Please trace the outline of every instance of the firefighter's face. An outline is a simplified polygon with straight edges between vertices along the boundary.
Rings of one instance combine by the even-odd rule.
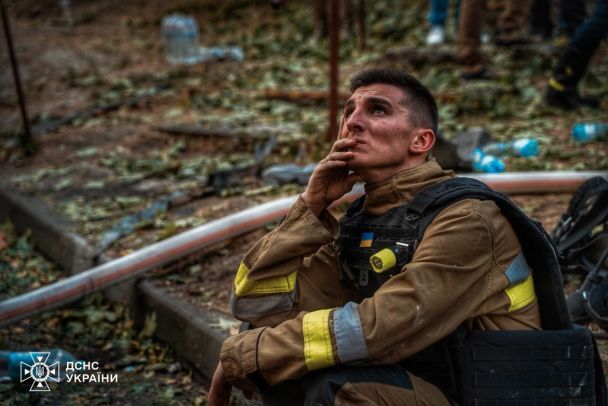
[[[356,89],[345,105],[344,112],[341,123],[339,138],[345,138],[350,137],[356,139],[357,144],[348,150],[354,152],[354,157],[348,161],[349,168],[360,175],[367,181],[377,181],[382,180],[401,170],[411,167],[423,162],[426,154],[422,155],[416,147],[420,131],[431,131],[416,128],[412,125],[409,116],[409,109],[403,102],[406,95],[401,88],[386,84],[375,84]]]

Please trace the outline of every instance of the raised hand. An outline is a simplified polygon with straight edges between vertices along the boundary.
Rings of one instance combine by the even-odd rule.
[[[357,181],[361,180],[361,177],[355,174],[349,174],[348,166],[348,161],[354,157],[354,153],[347,150],[355,145],[357,141],[353,138],[341,138],[334,143],[328,155],[322,160],[318,164],[311,175],[308,185],[305,191],[301,196],[302,200],[310,210],[318,216],[327,206],[344,195],[349,192]]]

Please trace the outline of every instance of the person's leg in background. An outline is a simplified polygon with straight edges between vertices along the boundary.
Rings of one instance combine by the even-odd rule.
[[[579,27],[580,27],[587,17],[586,6],[586,0],[559,0],[559,10],[560,28],[570,37],[572,37]]]
[[[594,54],[603,39],[608,36],[608,0],[597,0],[593,12],[579,27],[574,34],[571,41],[561,55],[549,81],[545,98],[546,102],[550,105],[566,109],[573,109],[580,106],[598,107],[597,99],[579,96],[578,85],[583,77]],[[567,3],[569,0],[561,0]],[[574,4],[579,0],[573,0]]]
[[[429,5],[428,20],[430,28],[426,40],[427,45],[435,45],[442,44],[445,40],[445,30],[446,22],[449,10],[449,0],[430,0]]]
[[[552,37],[554,25],[552,20],[553,0],[533,0],[530,12],[530,18],[531,32],[533,36],[538,37],[544,40],[548,40]]]
[[[531,8],[532,0],[511,0],[506,2],[506,7],[499,17],[498,24],[499,33],[496,39],[496,44],[506,46],[529,42],[529,37],[527,37],[525,31],[526,31],[528,18]]]
[[[486,71],[485,61],[481,49],[481,33],[483,18],[483,14],[485,10],[485,0],[461,0],[458,45],[458,57],[464,65],[462,76],[465,79],[473,79],[483,77]]]

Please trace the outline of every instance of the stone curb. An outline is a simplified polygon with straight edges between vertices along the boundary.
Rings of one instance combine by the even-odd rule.
[[[226,317],[214,312],[205,312],[188,303],[171,298],[160,288],[155,287],[150,280],[144,279],[137,284],[138,300],[142,306],[135,306],[138,311],[145,311],[145,314],[154,314],[156,319],[156,337],[168,344],[175,350],[179,357],[188,360],[201,373],[207,378],[211,378],[218,363],[222,343],[230,334],[228,329],[216,329],[211,326],[219,324],[221,317]],[[141,324],[141,313],[136,317]]]
[[[142,323],[146,315],[154,314],[156,318],[155,336],[173,348],[179,357],[190,363],[207,379],[211,378],[219,360],[219,354],[222,342],[230,335],[227,325],[238,323],[230,316],[197,308],[187,302],[171,297],[163,290],[154,286],[152,282],[144,278],[140,281],[130,280],[108,288],[102,292],[109,300],[127,302],[137,323]],[[70,274],[81,272],[95,266],[94,251],[84,238],[67,230],[66,222],[43,203],[9,188],[5,185],[0,185],[0,222],[8,218],[20,233],[31,229],[31,236],[37,248],[46,256]],[[101,254],[98,263],[106,262],[113,259]],[[214,324],[224,327],[213,328]]]
[[[32,239],[35,244],[36,248],[70,274],[81,272],[94,266],[94,252],[85,239],[77,234],[67,231],[69,223],[53,212],[43,203],[32,198],[28,197],[4,184],[0,184],[0,222],[8,218],[20,233],[30,230]]]

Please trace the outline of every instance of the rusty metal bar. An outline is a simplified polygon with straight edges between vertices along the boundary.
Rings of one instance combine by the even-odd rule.
[[[3,0],[0,0],[0,7],[6,41],[17,93],[21,116],[23,123],[23,133],[20,137],[20,143],[26,155],[31,155],[35,149],[35,145],[30,128],[24,94],[22,90],[21,83],[16,55],[14,50],[13,39],[10,28],[8,14]]]
[[[339,73],[339,42],[340,20],[340,0],[331,0],[330,43],[330,61],[329,98],[328,102],[329,108],[329,131],[328,136],[329,140],[333,140],[337,138],[338,89]]]

